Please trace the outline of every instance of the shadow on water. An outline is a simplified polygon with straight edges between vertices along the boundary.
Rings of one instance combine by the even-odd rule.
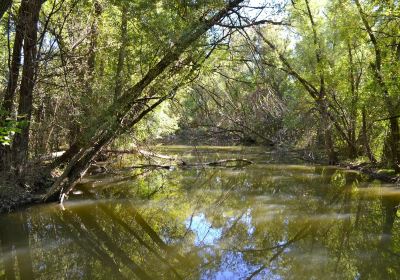
[[[116,177],[98,178],[79,186],[80,193],[64,204],[64,209],[57,205],[37,206],[15,214],[0,216],[0,279],[262,279],[400,279],[400,231],[399,215],[400,191],[395,185],[384,185],[357,173],[326,167],[279,164],[264,164],[264,154],[256,154],[253,150],[250,155],[256,164],[241,168],[204,168],[148,172],[128,170]],[[245,152],[235,149],[226,154],[226,150],[207,149],[203,159],[231,157],[236,153],[246,157]],[[172,151],[192,156],[184,147]],[[196,155],[202,152],[196,149]]]

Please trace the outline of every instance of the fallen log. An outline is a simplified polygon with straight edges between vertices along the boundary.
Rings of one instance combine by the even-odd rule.
[[[176,166],[172,165],[165,165],[149,164],[143,164],[139,165],[131,166],[128,168],[132,169],[136,169],[141,168],[146,169],[144,168],[153,169],[172,169]]]
[[[350,170],[354,170],[364,174],[368,176],[373,179],[379,180],[385,182],[394,184],[398,184],[400,181],[400,176],[397,174],[392,175],[381,173],[378,172],[378,168],[373,166],[374,165],[362,164],[355,165],[347,164],[339,164],[340,167]]]
[[[146,157],[150,157],[168,160],[173,161],[180,161],[175,157],[171,157],[166,155],[160,154],[153,152],[140,149],[134,149],[130,150],[104,150],[105,153],[120,154],[138,154]]]
[[[243,166],[253,164],[253,162],[249,160],[245,159],[224,159],[226,160],[221,160],[210,162],[204,163],[200,163],[200,165],[217,166],[226,166],[231,163],[239,163],[240,166]]]
[[[241,167],[249,165],[255,163],[251,161],[246,159],[226,159],[224,160],[220,160],[208,162],[200,163],[188,163],[184,161],[181,160],[179,164],[173,165],[164,165],[150,164],[146,164],[131,166],[130,168],[134,169],[135,168],[143,168],[164,169],[173,169],[178,167],[185,168],[191,167],[208,166],[217,167],[215,166],[234,167]],[[232,165],[230,164],[235,163],[237,164]]]

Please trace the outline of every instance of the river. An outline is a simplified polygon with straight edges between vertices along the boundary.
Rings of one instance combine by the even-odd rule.
[[[134,159],[124,158],[114,162],[115,172],[86,178],[63,205],[53,204],[35,206],[10,214],[0,216],[0,279],[227,279],[400,279],[400,225],[399,218],[400,189],[393,185],[381,183],[355,172],[324,166],[306,165],[291,158],[285,158],[259,148],[221,147],[192,147],[177,146],[158,148],[158,152],[176,156],[190,162],[203,162],[217,159],[242,158],[252,160],[255,164],[239,167],[194,167],[152,170],[125,168],[134,164]]]

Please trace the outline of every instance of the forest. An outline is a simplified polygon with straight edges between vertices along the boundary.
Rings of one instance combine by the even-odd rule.
[[[314,176],[324,176],[322,185],[331,184],[335,190],[351,189],[348,194],[334,196],[329,189],[322,199],[333,199],[326,204],[329,209],[343,195],[343,201],[353,200],[352,195],[364,193],[359,185],[385,182],[395,189],[383,196],[382,209],[375,201],[371,209],[364,205],[364,196],[357,197],[358,208],[356,224],[372,209],[371,219],[378,221],[383,214],[383,232],[385,236],[399,229],[397,184],[400,170],[400,3],[396,0],[64,0],[0,0],[0,185],[0,212],[9,212],[37,204],[64,202],[82,192],[91,199],[117,199],[124,188],[107,191],[103,184],[115,176],[119,178],[116,186],[128,178],[137,185],[134,197],[152,199],[165,192],[175,195],[174,190],[204,168],[208,178],[210,170],[246,172],[250,179],[232,179],[231,175],[223,175],[210,184],[226,191],[229,186],[219,185],[225,176],[232,186],[250,184],[266,187],[252,176],[261,163],[266,173],[256,173],[267,181],[280,176],[272,164],[283,164],[281,185],[303,169],[301,178],[292,182],[302,186],[311,176],[307,168],[326,168]],[[156,259],[165,263],[168,273],[152,278],[130,261],[139,257],[120,250],[89,217],[67,211],[59,217],[54,212],[47,223],[71,226],[65,232],[80,231],[78,224],[86,221],[99,235],[94,237],[81,232],[88,240],[101,239],[108,249],[91,252],[116,271],[116,278],[130,278],[130,273],[141,279],[182,279],[183,266],[176,271],[173,263],[167,263],[156,254]],[[386,261],[370,273],[358,264],[342,270],[344,279],[396,279],[400,274],[394,264],[400,247],[396,236],[388,243],[382,239],[378,245]],[[242,279],[273,279],[269,266],[294,243],[316,233],[318,226],[308,223],[300,231],[288,234],[286,245],[262,244],[277,249],[266,264],[251,260],[253,270]],[[137,221],[166,255],[172,254],[163,242],[179,235],[178,226],[162,231],[152,230],[143,220]],[[122,221],[129,215],[114,205],[96,206],[126,230],[131,231],[129,221]],[[341,172],[347,169],[361,171],[360,178],[348,180]],[[0,261],[0,276],[14,273],[5,260],[3,269]],[[144,190],[143,176],[149,176],[152,186],[151,190]],[[6,244],[12,234],[4,231],[0,238],[0,244]],[[337,259],[336,272],[344,258],[357,258],[344,253]],[[201,275],[189,279],[213,279],[209,270]],[[322,195],[314,188],[304,190],[304,195]],[[129,166],[131,172],[124,180],[118,177]],[[108,252],[121,258],[116,267]],[[180,146],[190,150],[193,155],[187,159]],[[164,215],[166,220],[178,210],[178,206]],[[232,223],[240,223],[250,213],[243,214]],[[347,246],[330,244],[335,252]],[[310,197],[310,208],[321,211]],[[17,224],[16,229],[24,236],[23,225]],[[179,262],[179,254],[166,258]],[[71,278],[91,278],[85,273]],[[182,205],[188,208],[190,203],[182,198]],[[105,176],[91,181],[91,175]],[[357,242],[348,236],[343,242]],[[126,265],[125,271],[117,267],[119,263]],[[366,231],[357,227],[355,232],[361,234]],[[196,218],[202,221],[205,215],[191,216]],[[351,225],[342,219],[344,229]],[[233,237],[223,230],[222,236]],[[337,274],[326,274],[334,280]],[[0,219],[0,227],[8,224]],[[299,164],[298,170],[290,164]],[[22,269],[18,275],[24,279]],[[196,264],[203,261],[191,259]]]
[[[2,77],[0,134],[1,168],[4,177],[34,188],[45,181],[52,185],[52,194],[71,186],[85,173],[93,159],[105,147],[140,146],[175,134],[184,142],[225,142],[248,145],[263,145],[278,148],[303,150],[312,161],[319,155],[330,164],[351,160],[379,164],[398,173],[400,160],[399,103],[399,71],[400,55],[399,4],[395,1],[271,1],[249,3],[242,1],[118,1],[27,1],[14,2],[10,0],[1,3],[1,73]],[[43,160],[62,151],[66,152],[50,162]],[[59,176],[52,175],[56,169],[62,171]],[[37,176],[31,173],[33,165]]]

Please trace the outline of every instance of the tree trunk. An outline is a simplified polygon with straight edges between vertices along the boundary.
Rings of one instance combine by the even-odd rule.
[[[2,107],[4,114],[0,119],[0,124],[9,122],[7,119],[12,116],[12,113],[14,109],[15,92],[17,87],[21,63],[21,53],[23,42],[24,32],[24,17],[26,13],[26,1],[22,1],[18,13],[18,17],[16,23],[16,29],[12,54],[9,72],[8,77],[7,87],[5,91],[3,100]],[[11,162],[10,147],[6,146],[0,145],[0,156],[1,160],[0,165],[0,170],[7,171],[5,170],[10,170]]]
[[[366,31],[372,43],[375,56],[375,62],[372,67],[373,67],[373,72],[376,81],[380,88],[382,95],[383,100],[384,100],[389,117],[393,117],[397,114],[393,99],[391,98],[389,90],[382,71],[382,53],[380,45],[374,33],[366,15],[363,10],[363,9],[359,0],[355,0],[356,5],[360,16]],[[387,159],[392,168],[397,172],[400,172],[400,155],[399,142],[400,138],[398,118],[390,118],[390,137],[389,141],[390,151],[391,156]]]
[[[124,61],[126,56],[127,36],[127,16],[128,18],[127,11],[128,13],[127,5],[123,3],[121,19],[121,45],[119,49],[118,60],[116,72],[115,83],[115,87],[114,100],[116,100],[121,96],[123,85],[123,78],[122,74],[123,74]]]
[[[322,65],[323,59],[323,55],[322,51],[321,42],[318,35],[317,28],[308,0],[305,0],[305,2],[310,23],[313,34],[313,41],[315,49],[315,54],[317,66],[316,67],[320,82],[319,87],[317,102],[319,103],[321,116],[323,118],[322,122],[324,127],[324,132],[325,146],[328,158],[329,164],[333,165],[337,163],[337,155],[334,149],[333,131],[332,131],[329,113],[328,111],[327,96],[324,71]]]
[[[25,29],[25,20],[27,5],[27,1],[22,1],[19,9],[15,35],[12,55],[7,86],[4,97],[3,104],[3,108],[7,113],[6,117],[10,116],[13,110],[13,104],[15,97],[15,92],[17,87],[20,67],[21,63],[21,52],[23,41]]]
[[[338,163],[337,153],[336,152],[334,148],[333,133],[333,132],[329,119],[324,112],[321,115],[323,119],[322,123],[323,123],[325,146],[326,152],[328,157],[328,161],[329,165],[334,165]]]
[[[400,170],[399,162],[400,158],[399,151],[399,142],[400,138],[399,127],[398,119],[397,118],[393,118],[391,119],[390,120],[390,140],[391,156],[391,160],[392,166],[396,172],[399,172]]]
[[[102,13],[102,8],[98,1],[96,0],[94,2],[94,6],[95,12],[92,24],[91,23],[90,36],[90,44],[88,56],[87,65],[88,69],[86,75],[86,80],[88,91],[88,92],[91,96],[91,94],[93,90],[93,86],[92,88],[94,75],[95,70],[97,49],[99,31],[98,28],[98,22],[100,17]]]
[[[376,161],[375,157],[374,157],[369,144],[369,140],[368,136],[366,118],[366,112],[365,107],[363,107],[362,112],[362,140],[366,155],[367,155],[369,159],[372,163],[376,163]]]
[[[36,64],[37,42],[37,37],[39,14],[41,6],[41,2],[36,0],[25,0],[27,9],[21,16],[24,18],[25,31],[24,38],[24,62],[21,82],[19,106],[18,109],[18,113],[21,117],[21,120],[26,122],[20,133],[15,136],[12,147],[12,156],[13,164],[19,169],[26,163],[28,156],[29,135],[30,123],[32,113],[33,97],[33,91],[35,84],[35,75],[37,63]]]
[[[359,101],[358,94],[358,84],[356,81],[354,66],[354,62],[352,49],[349,41],[347,45],[348,50],[349,66],[349,78],[351,98],[349,127],[348,130],[349,140],[354,144],[348,145],[349,159],[353,159],[357,157],[358,153],[356,146],[356,138],[357,114],[358,110],[357,109],[358,99]]]
[[[88,57],[86,63],[86,67],[87,68],[83,67],[82,76],[84,79],[86,94],[82,95],[83,104],[96,104],[95,96],[93,93],[93,86],[95,82],[95,72],[97,56],[97,50],[99,31],[98,24],[99,26],[99,19],[101,16],[103,9],[99,2],[95,0],[93,2],[94,13],[90,28],[89,38],[90,42],[89,41]],[[70,132],[69,139],[70,146],[74,144],[81,135],[83,130],[82,125],[79,121],[79,118],[71,121],[69,127]],[[91,106],[83,106],[83,115],[88,116],[92,115]]]

